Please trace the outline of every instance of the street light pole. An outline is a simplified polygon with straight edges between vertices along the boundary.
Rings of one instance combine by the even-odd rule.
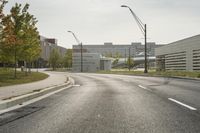
[[[146,28],[144,28],[145,34],[145,68],[144,73],[148,73],[147,64],[147,32],[146,27],[147,29],[146,23],[144,27]]]
[[[83,72],[83,51],[82,42],[80,43],[81,47],[81,72]]]
[[[130,46],[129,49],[129,57],[128,62],[128,66],[129,72],[131,68],[130,65],[131,58],[130,53]]]
[[[145,64],[144,69],[145,67],[144,73],[148,73],[147,66],[147,28],[146,24],[143,24],[141,20],[140,20],[129,6],[125,5],[121,5],[121,7],[123,7],[128,8],[136,21],[138,25],[144,36],[145,40],[145,59],[144,66]]]
[[[81,57],[81,72],[83,72],[83,49],[82,42],[80,42],[76,36],[72,31],[67,31],[73,35],[78,44],[79,46],[80,44],[81,49],[80,47]]]

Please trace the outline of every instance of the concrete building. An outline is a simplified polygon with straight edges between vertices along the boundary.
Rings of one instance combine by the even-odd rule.
[[[94,53],[83,53],[82,56],[83,62],[82,60],[83,65],[82,66],[83,72],[94,72],[100,70],[100,54]],[[72,71],[77,72],[81,72],[81,54],[79,53],[73,52],[72,57]]]
[[[57,40],[57,39],[52,38],[48,38],[41,36],[40,37],[40,45],[42,50],[41,53],[39,61],[39,66],[42,67],[46,67],[49,59],[51,50],[55,48],[56,48],[61,56],[64,56],[66,53],[67,49],[63,47],[59,46],[58,47]]]
[[[111,60],[106,58],[102,58],[100,54],[98,53],[83,53],[82,56],[82,60],[83,58],[82,63],[83,63],[82,68],[83,72],[95,72],[101,70],[111,70]],[[81,56],[80,52],[73,52],[72,57],[72,71],[77,72],[81,72]]]
[[[159,70],[176,70],[195,71],[199,71],[200,69],[200,35],[196,35],[196,36],[191,37],[181,40],[174,42],[159,48],[156,48],[155,52],[156,56],[156,62],[158,71]]]
[[[129,44],[121,45],[114,45],[111,43],[105,43],[102,45],[103,44],[95,45],[87,45],[83,44],[83,49],[85,52],[92,53],[99,53],[103,56],[109,57],[113,57],[117,55],[119,55],[121,58],[128,57],[129,51],[129,47],[130,49],[130,53],[131,57],[140,57],[144,56],[144,45],[143,45],[140,43],[134,43],[127,45]],[[147,45],[147,51],[149,56],[155,56],[155,48],[162,46],[163,45],[158,45],[153,42],[149,42]],[[73,45],[73,49],[80,49],[80,46],[76,45]]]
[[[135,67],[137,64],[137,67],[144,67],[144,45],[141,44],[136,42],[129,45],[128,44],[122,45],[114,45],[111,43],[106,43],[99,45],[87,45],[83,44],[83,52],[88,53],[98,53],[102,55],[104,57],[117,57],[121,59],[125,59],[126,60],[129,56],[129,48],[130,50],[130,57],[135,59]],[[155,47],[156,48],[163,46],[164,45],[157,45],[157,44],[153,42],[149,42],[147,45],[147,52],[148,66],[155,67]],[[73,50],[76,52],[80,52],[80,45],[73,45]],[[120,62],[116,65],[119,66],[123,66],[125,62],[124,60],[124,63]],[[151,59],[153,59],[154,57],[154,60]],[[114,67],[116,66],[111,66]]]
[[[101,58],[100,61],[100,70],[108,71],[111,70],[112,65],[110,64],[112,64],[111,59],[105,58]]]

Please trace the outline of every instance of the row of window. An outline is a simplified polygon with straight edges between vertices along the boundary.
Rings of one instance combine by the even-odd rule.
[[[200,49],[196,49],[198,50],[193,50],[193,70],[200,70]]]

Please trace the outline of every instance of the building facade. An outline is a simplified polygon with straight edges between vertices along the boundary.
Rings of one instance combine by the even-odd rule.
[[[47,67],[51,51],[53,50],[51,49],[57,49],[59,53],[62,57],[65,56],[65,55],[67,51],[67,49],[63,47],[59,46],[58,47],[57,40],[57,39],[52,38],[48,38],[41,36],[40,35],[40,40],[41,52],[39,62],[39,66],[42,67]]]
[[[100,54],[94,53],[83,53],[82,56],[82,68],[83,72],[94,72],[100,70]],[[73,61],[72,59],[72,71],[77,72],[81,72],[81,53],[77,53],[73,52],[72,57]]]
[[[156,48],[155,52],[156,56],[156,61],[157,69],[160,70],[175,70],[194,71],[199,71],[200,69],[200,35],[196,35],[196,36],[191,37],[181,40],[174,42],[159,48]]]
[[[102,45],[103,44],[95,45],[87,45],[83,44],[83,48],[84,52],[93,53],[99,53],[103,56],[107,57],[111,57],[120,56],[120,58],[123,58],[128,57],[129,53],[129,48],[130,50],[130,56],[133,57],[140,57],[144,56],[144,45],[143,45],[140,43],[133,43],[129,45],[127,44],[123,45],[113,45],[113,43],[105,43]],[[153,42],[149,42],[147,45],[147,52],[148,56],[155,56],[155,49],[163,45],[158,45]],[[80,46],[78,45],[73,45],[73,49],[80,49]]]

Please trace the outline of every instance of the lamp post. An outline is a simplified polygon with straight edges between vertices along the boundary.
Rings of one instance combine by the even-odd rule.
[[[131,68],[130,66],[131,64],[130,65],[131,61],[130,50],[130,46],[129,48],[129,52],[128,65],[129,72]]]
[[[147,28],[146,24],[143,24],[141,20],[140,20],[129,6],[125,5],[121,5],[121,7],[123,7],[128,8],[136,21],[138,25],[144,36],[145,40],[144,44],[145,42],[145,63],[144,61],[145,68],[144,73],[148,73],[147,66]]]
[[[81,72],[83,72],[83,51],[82,42],[80,42],[76,36],[72,31],[67,31],[73,35],[78,44],[79,46],[80,44],[81,49],[80,47],[81,57]]]

